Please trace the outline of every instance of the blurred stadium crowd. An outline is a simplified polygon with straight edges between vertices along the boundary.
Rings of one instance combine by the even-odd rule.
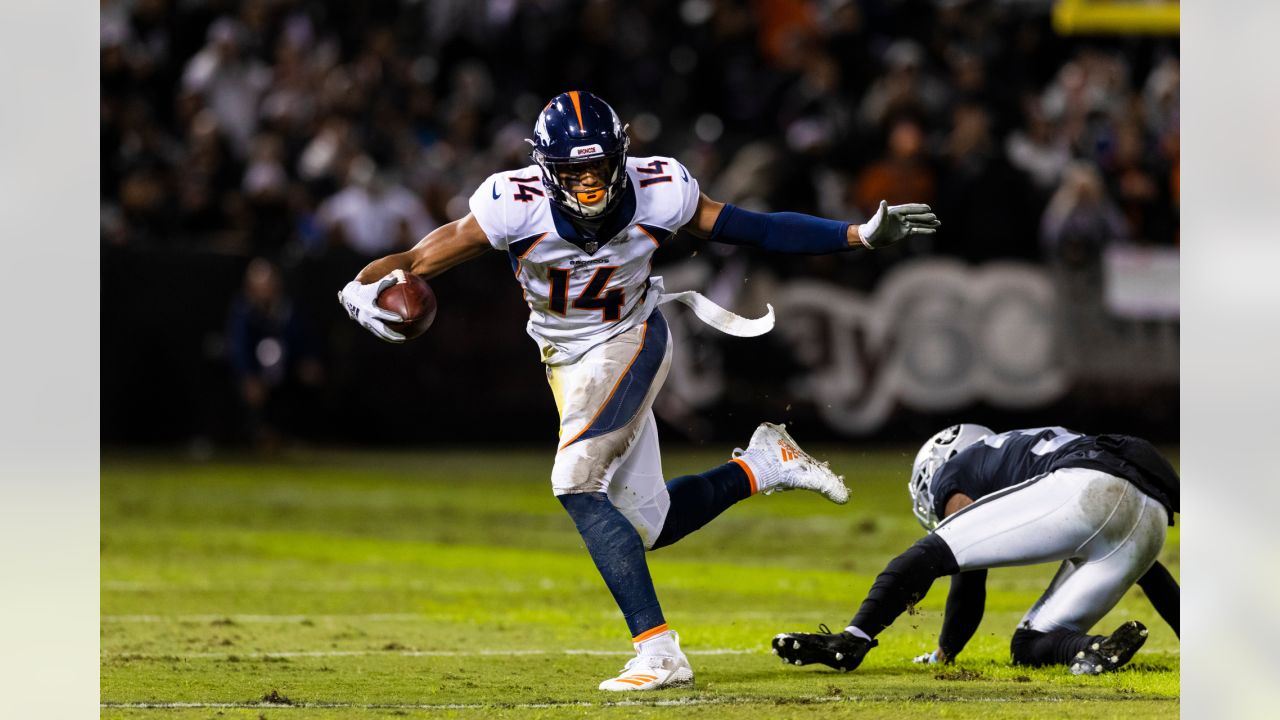
[[[331,297],[369,258],[407,247],[433,228],[466,214],[468,196],[490,172],[525,166],[532,122],[547,99],[570,88],[588,89],[606,98],[630,126],[633,155],[670,154],[684,161],[711,197],[759,210],[790,210],[861,222],[879,202],[927,201],[943,219],[944,233],[869,255],[759,257],[714,245],[701,255],[736,279],[767,261],[771,273],[825,277],[842,286],[869,290],[887,267],[916,256],[947,255],[974,262],[1013,257],[1096,273],[1102,248],[1115,241],[1172,246],[1178,239],[1179,65],[1177,37],[1062,37],[1051,27],[1048,0],[374,0],[346,3],[311,0],[104,0],[101,6],[101,227],[104,297],[104,437],[108,442],[212,433],[233,421],[255,438],[287,425],[319,438],[324,416],[385,405],[364,377],[395,367],[436,401],[485,417],[454,377],[482,376],[510,414],[543,396],[535,366],[524,376],[507,368],[505,344],[523,344],[519,297],[470,290],[508,282],[502,266],[460,268],[437,279],[437,292],[465,298],[433,332],[436,353],[415,345],[393,358],[346,322]],[[477,321],[510,324],[511,333],[479,339],[465,329]],[[658,265],[695,251],[681,239],[659,252]],[[1097,282],[1090,279],[1081,303],[1096,302]],[[187,298],[159,308],[153,296]]]
[[[1048,3],[882,0],[422,0],[329,3],[300,0],[106,0],[101,14],[101,230],[104,244],[199,245],[267,257],[322,253],[337,244],[369,257],[411,244],[431,228],[465,214],[467,195],[491,171],[524,165],[532,120],[547,98],[568,88],[588,88],[609,100],[630,125],[634,155],[659,153],[679,156],[716,198],[764,209],[787,209],[858,221],[880,200],[931,202],[947,225],[937,247],[913,248],[971,258],[1034,257],[1065,244],[1124,238],[1151,243],[1177,242],[1179,63],[1176,40],[1082,41],[1057,37],[1048,25]]]

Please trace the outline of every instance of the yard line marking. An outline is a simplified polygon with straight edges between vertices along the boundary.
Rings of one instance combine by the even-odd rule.
[[[357,614],[290,614],[284,615],[262,614],[199,614],[177,615],[137,614],[102,615],[100,619],[106,623],[212,622],[222,620],[249,623],[297,623],[305,620],[318,621],[341,621],[364,620],[378,622],[432,621],[432,613],[383,613]],[[811,616],[812,612],[799,610],[793,611],[724,610],[716,612],[722,618],[773,620]],[[614,619],[622,617],[618,610],[607,610],[595,614],[602,618]]]
[[[103,653],[101,658],[144,659],[174,659],[235,658],[246,660],[276,658],[311,657],[350,657],[373,656],[439,657],[505,656],[570,655],[607,656],[634,656],[634,650],[580,649],[482,649],[478,650],[421,650],[385,651],[374,650],[292,651],[241,653]],[[685,650],[687,655],[731,655],[764,654],[764,649],[722,648]]]
[[[391,710],[453,710],[587,708],[636,707],[672,707],[700,705],[751,705],[772,703],[775,698],[694,698],[607,701],[596,703],[581,701],[530,703],[451,703],[429,704],[399,703],[330,703],[295,701],[288,704],[260,702],[100,702],[100,709],[264,709],[273,708]],[[1063,703],[1065,698],[1048,696],[1032,697],[1019,696],[1015,698],[971,697],[940,697],[932,702],[963,704],[1000,703]],[[825,695],[821,696],[796,696],[785,699],[791,703],[804,704],[818,704],[877,701],[884,702],[902,701],[903,697],[849,695],[836,697]],[[1171,703],[1177,698],[1168,698]]]

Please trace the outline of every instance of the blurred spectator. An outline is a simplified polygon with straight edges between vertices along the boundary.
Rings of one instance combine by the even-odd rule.
[[[774,64],[781,64],[789,62],[789,58],[794,57],[796,44],[810,38],[816,28],[816,3],[808,2],[804,0],[758,0],[756,14],[758,33],[758,41],[766,60]]]
[[[227,344],[230,364],[245,413],[245,430],[249,440],[260,450],[273,450],[285,437],[285,433],[303,430],[315,402],[318,388],[324,376],[317,345],[297,307],[285,293],[279,271],[275,265],[263,258],[254,258],[247,267],[241,292],[232,302],[227,319]]]
[[[379,170],[373,160],[363,155],[352,160],[348,170],[346,187],[322,203],[318,211],[319,220],[329,235],[331,244],[340,243],[359,254],[370,257],[383,255],[410,247],[435,227],[418,198]]]
[[[936,183],[934,173],[926,158],[924,145],[925,139],[923,129],[913,118],[903,117],[894,122],[889,132],[887,155],[864,170],[859,177],[854,188],[855,205],[868,217],[875,212],[881,200],[886,200],[890,204],[913,202],[934,203],[936,196]]]
[[[242,182],[241,189],[253,216],[252,227],[252,244],[257,252],[267,250],[275,254],[292,239],[290,210],[288,206],[289,178],[283,164],[284,147],[279,136],[272,134],[261,134],[254,139],[253,146]]]
[[[239,181],[242,175],[241,166],[233,157],[226,139],[220,134],[217,121],[211,111],[203,110],[194,117],[189,125],[183,171],[176,176],[176,189],[181,220],[180,226],[184,232],[199,237],[211,237],[225,234],[228,229],[227,207],[239,190]]]
[[[1178,131],[1180,111],[1180,75],[1179,62],[1176,57],[1164,57],[1152,70],[1146,81],[1143,92],[1144,113],[1152,133],[1160,137]]]
[[[1149,242],[1154,237],[1170,237],[1171,230],[1168,221],[1172,219],[1167,205],[1166,188],[1160,183],[1154,162],[1148,159],[1155,152],[1147,148],[1142,128],[1133,122],[1125,122],[1115,129],[1113,153],[1107,165],[1109,189],[1126,218],[1133,239]]]
[[[1041,245],[1047,256],[1066,265],[1084,265],[1096,262],[1103,248],[1112,242],[1129,238],[1122,214],[1106,193],[1101,177],[1093,166],[1078,161],[1067,168],[1062,183],[1051,199],[1042,218],[1040,235]]]
[[[354,130],[349,120],[339,115],[333,115],[324,119],[301,153],[297,165],[297,174],[304,181],[318,188],[326,188],[332,191],[341,185],[342,171],[349,159],[358,153],[358,144],[354,136]]]
[[[1008,162],[992,136],[992,119],[985,107],[975,103],[961,103],[953,110],[951,130],[944,144],[942,173],[943,179],[935,209],[947,228],[948,237],[933,246],[973,261],[979,261],[1002,257],[1033,259],[1038,255],[1033,238],[1035,231],[1034,198],[1028,194],[1026,181]]]
[[[235,19],[225,17],[217,20],[209,27],[206,45],[187,64],[181,81],[184,93],[199,96],[214,113],[238,156],[243,157],[249,153],[251,140],[257,128],[259,101],[271,82],[271,70],[255,58],[247,56],[244,47],[245,27]]]
[[[1045,116],[1038,101],[1030,98],[1024,103],[1025,122],[1022,127],[1010,133],[1005,143],[1005,149],[1009,162],[1016,168],[1026,174],[1045,197],[1057,186],[1066,167],[1071,159],[1070,151]]]
[[[937,117],[945,107],[949,94],[945,85],[926,68],[923,48],[912,39],[898,39],[888,46],[883,57],[885,73],[874,81],[863,98],[860,111],[864,123],[873,128],[882,127],[889,117],[902,113],[912,114],[928,118]]]
[[[522,141],[545,99],[574,85],[603,93],[631,125],[634,153],[681,157],[707,188],[752,186],[742,202],[817,212],[844,212],[852,222],[884,198],[933,196],[947,230],[915,250],[982,258],[1033,254],[1036,221],[1072,159],[1094,163],[1137,237],[1157,244],[1177,241],[1179,71],[1176,42],[1142,39],[1083,41],[1054,34],[1045,6],[1036,3],[870,2],[863,0],[646,0],[642,2],[392,2],[333,4],[280,0],[107,2],[101,12],[101,230],[103,242],[198,247],[279,258],[298,249],[317,255],[336,244],[370,255],[413,242],[434,223],[460,218],[475,184],[492,171],[528,162]],[[746,182],[729,176],[733,158],[768,158],[766,175]],[[999,197],[1001,222],[978,222]],[[629,31],[610,41],[610,31],[621,24]],[[361,155],[380,168],[370,176]]]

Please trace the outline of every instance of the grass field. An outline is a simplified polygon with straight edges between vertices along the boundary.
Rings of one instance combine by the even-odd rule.
[[[697,674],[697,688],[617,697],[594,689],[632,654],[625,625],[564,512],[548,491],[549,453],[358,454],[318,453],[272,462],[191,462],[108,454],[101,463],[101,716],[105,718],[215,718],[289,720],[321,718],[799,717],[1174,717],[1179,711],[1179,641],[1135,588],[1101,624],[1102,633],[1133,617],[1151,627],[1151,639],[1127,669],[1109,676],[1077,679],[1061,669],[1029,670],[1008,665],[1008,641],[1015,623],[1048,583],[1054,567],[992,571],[984,623],[956,666],[943,670],[912,665],[909,658],[934,647],[948,584],[940,581],[913,616],[902,616],[855,673],[783,666],[768,650],[768,640],[779,631],[843,626],[885,562],[920,536],[904,490],[912,451],[824,454],[848,479],[854,498],[841,508],[805,492],[750,498],[680,544],[649,556],[659,595]],[[711,467],[725,458],[720,454],[667,452],[668,477]],[[1178,530],[1174,528],[1160,558],[1178,575]]]

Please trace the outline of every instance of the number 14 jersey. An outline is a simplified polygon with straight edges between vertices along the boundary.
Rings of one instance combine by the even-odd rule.
[[[652,253],[693,217],[700,194],[698,183],[677,160],[664,157],[627,158],[628,182],[619,206],[593,234],[584,234],[551,206],[545,194],[538,165],[491,175],[470,198],[470,210],[493,247],[508,253],[514,275],[522,286],[531,314],[526,330],[539,345],[543,362],[551,366],[573,362],[592,347],[645,322],[660,300],[661,287],[651,287]]]

